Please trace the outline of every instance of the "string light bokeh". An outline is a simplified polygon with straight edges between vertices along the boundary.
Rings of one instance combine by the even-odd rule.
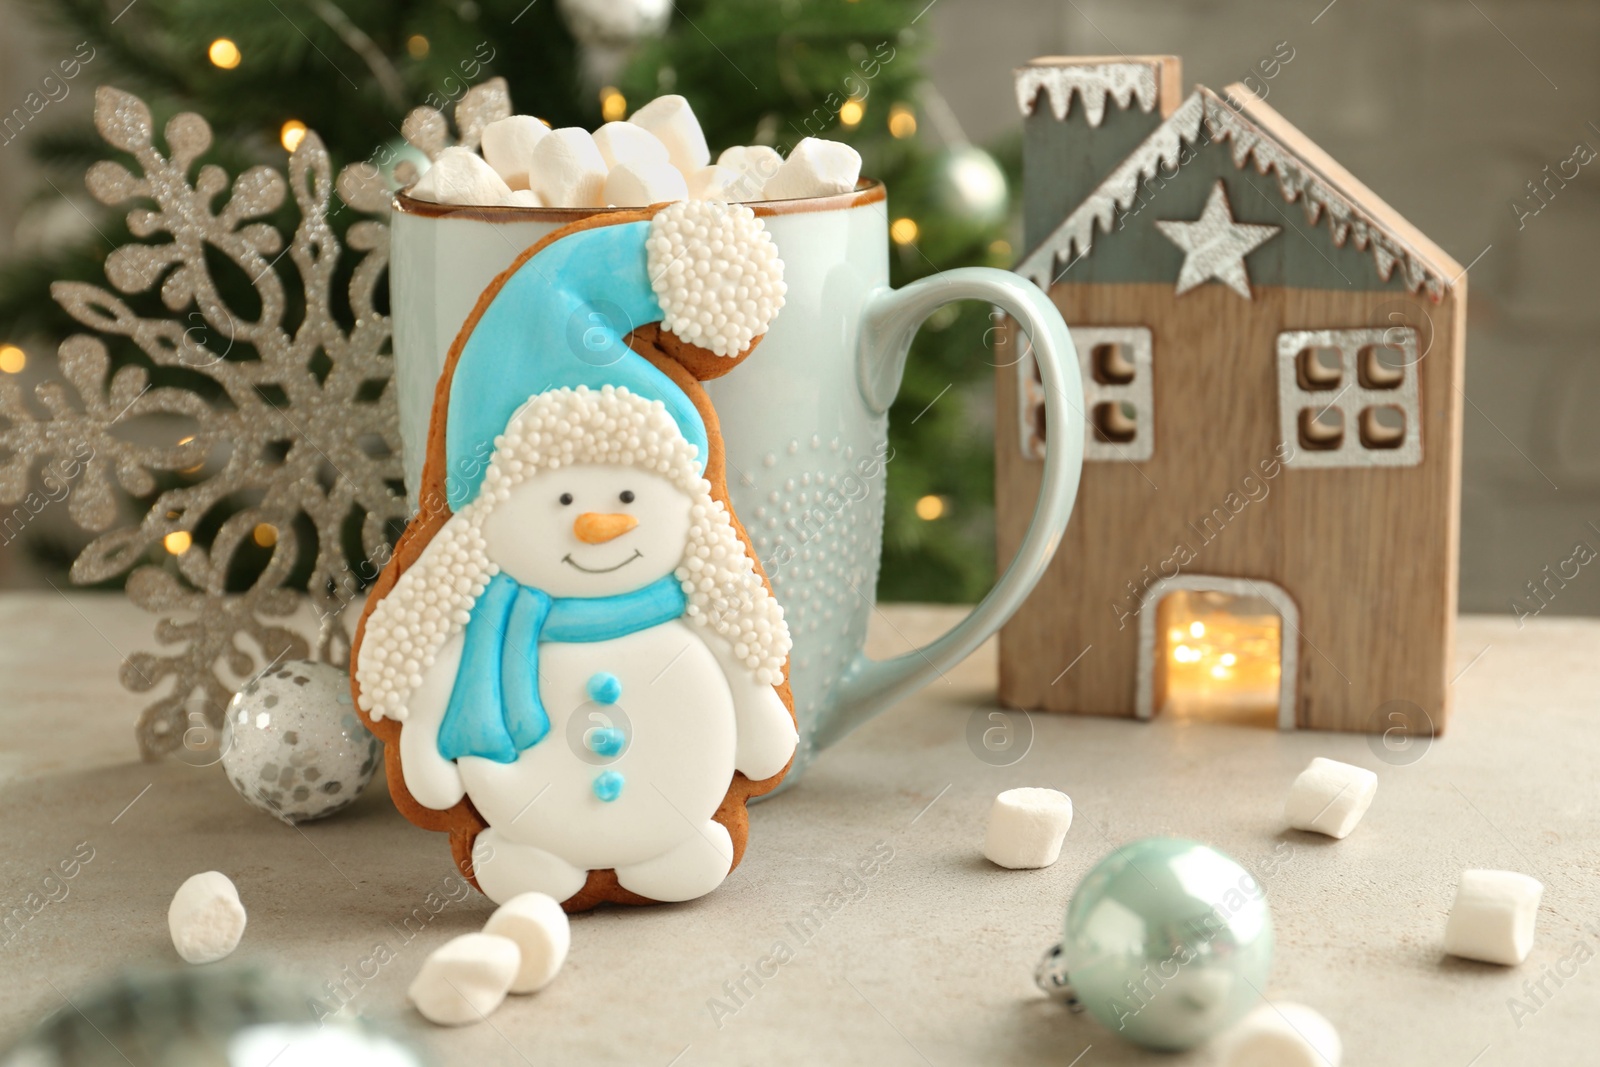
[[[1165,660],[1166,687],[1163,712],[1187,718],[1252,716],[1276,717],[1281,673],[1282,619],[1266,600],[1258,597],[1239,597],[1213,592],[1178,590],[1163,599],[1158,610],[1157,625]]]

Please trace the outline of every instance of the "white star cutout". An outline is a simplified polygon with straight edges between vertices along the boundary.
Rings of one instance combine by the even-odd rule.
[[[1236,223],[1233,218],[1224,183],[1220,178],[1211,193],[1201,217],[1193,222],[1156,220],[1155,225],[1166,237],[1185,252],[1185,259],[1177,279],[1175,295],[1180,295],[1213,277],[1247,299],[1251,298],[1250,284],[1243,257],[1279,233],[1279,226]]]

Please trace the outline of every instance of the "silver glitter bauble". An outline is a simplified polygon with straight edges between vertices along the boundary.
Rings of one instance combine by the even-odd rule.
[[[351,804],[369,782],[381,758],[382,745],[360,722],[352,705],[347,671],[327,664],[296,659],[275,665],[245,684],[228,704],[222,741],[222,762],[231,783],[245,800],[262,811],[294,823],[325,817]]]

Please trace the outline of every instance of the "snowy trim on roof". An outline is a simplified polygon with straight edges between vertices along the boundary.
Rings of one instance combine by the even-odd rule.
[[[1202,121],[1211,140],[1229,141],[1234,165],[1240,169],[1253,160],[1257,174],[1276,173],[1279,190],[1286,203],[1301,202],[1309,224],[1315,228],[1325,215],[1336,248],[1352,239],[1357,250],[1371,248],[1378,276],[1387,283],[1398,263],[1407,289],[1413,292],[1424,291],[1437,303],[1455,280],[1445,278],[1401,236],[1372,217],[1301,158],[1213,91],[1200,86],[1180,107],[1101,182],[1015,269],[1045,290],[1075,262],[1091,252],[1095,227],[1109,233],[1118,213],[1127,210],[1136,200],[1140,183],[1154,178],[1158,168],[1169,176],[1179,170],[1185,146],[1200,141]]]
[[[1058,227],[1023,259],[1014,270],[1046,290],[1068,266],[1089,253],[1096,222],[1102,231],[1109,233],[1118,211],[1127,209],[1135,200],[1141,181],[1153,179],[1158,168],[1173,174],[1178,168],[1183,147],[1196,142],[1205,109],[1201,96],[1197,91],[1113,170]]]
[[[1031,65],[1017,69],[1014,75],[1018,107],[1023,116],[1034,113],[1041,88],[1047,94],[1053,114],[1058,121],[1066,119],[1073,94],[1077,93],[1089,125],[1096,129],[1103,121],[1108,97],[1115,101],[1119,109],[1126,110],[1136,97],[1142,112],[1152,112],[1158,101],[1157,69],[1152,63],[1111,62],[1097,64]]]

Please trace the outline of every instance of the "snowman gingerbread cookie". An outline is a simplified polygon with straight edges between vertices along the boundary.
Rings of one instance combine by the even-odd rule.
[[[437,389],[419,498],[421,505],[369,597],[352,646],[352,692],[365,722],[385,743],[391,792],[411,822],[448,833],[461,871],[498,904],[527,891],[543,891],[574,912],[600,904],[688,900],[716,889],[742,857],[748,830],[746,802],[780,783],[798,742],[786,674],[791,635],[728,496],[717,416],[700,382],[730,371],[748,357],[783,302],[782,262],[762,224],[748,208],[687,200],[653,210],[606,213],[559,230],[528,250],[487,288],[453,344]]]

